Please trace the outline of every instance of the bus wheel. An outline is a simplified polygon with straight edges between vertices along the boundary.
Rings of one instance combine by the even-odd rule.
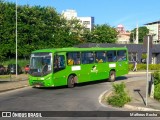
[[[75,79],[74,81],[75,76],[71,75],[68,77],[68,86],[69,88],[73,88],[75,83]]]
[[[109,77],[109,81],[112,82],[114,82],[116,77],[115,72],[116,71],[110,71]]]

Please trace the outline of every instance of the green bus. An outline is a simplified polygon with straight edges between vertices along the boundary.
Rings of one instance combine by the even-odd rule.
[[[116,77],[124,75],[128,73],[128,51],[126,47],[120,47],[122,48],[117,47],[109,48],[101,48],[97,47],[91,48],[77,48],[71,47],[73,48],[63,48],[47,49],[37,50],[32,52],[31,55],[30,61],[29,82],[30,86],[37,87],[51,87],[67,85],[69,87],[73,87],[78,83],[107,79],[107,80],[112,82],[114,81]]]

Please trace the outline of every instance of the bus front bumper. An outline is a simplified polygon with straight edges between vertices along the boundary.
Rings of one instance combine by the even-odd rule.
[[[33,82],[32,85],[34,87],[45,87],[44,83],[42,82]]]

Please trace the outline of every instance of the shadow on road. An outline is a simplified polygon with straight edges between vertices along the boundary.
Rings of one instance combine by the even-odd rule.
[[[75,87],[89,86],[88,85],[101,84],[102,83],[108,82],[108,83],[113,83],[113,82],[109,82],[107,79],[103,79],[103,80],[97,80],[97,81],[89,81],[90,82],[78,83],[78,84],[75,84]],[[64,89],[67,88],[67,85],[64,86],[58,86],[58,87],[40,87],[40,88],[35,88],[35,89],[45,89],[45,90],[51,90],[51,89],[56,90],[56,89]],[[126,76],[121,76],[121,77],[118,77],[116,78],[116,81],[123,81],[123,80],[126,80],[127,78]],[[71,88],[69,88],[70,90]],[[34,88],[34,87],[33,87]]]
[[[117,77],[116,80],[117,81],[122,81],[128,79],[128,77],[124,76],[119,76],[121,77]]]

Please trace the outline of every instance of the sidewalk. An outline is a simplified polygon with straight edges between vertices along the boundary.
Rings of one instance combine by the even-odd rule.
[[[155,100],[155,99],[148,96],[147,99],[147,107],[146,104],[146,80],[144,79],[145,80],[131,81],[125,82],[126,88],[126,89],[128,93],[131,98],[131,102],[127,103],[122,109],[124,108],[125,109],[133,111],[160,111],[160,101]],[[112,90],[108,90],[106,94],[105,92],[102,98],[108,99],[107,98],[112,92]],[[143,71],[139,71],[141,72],[129,72],[129,74],[144,74],[147,72]],[[105,101],[102,99],[102,101],[100,101],[106,105],[107,104],[103,102]]]
[[[146,111],[158,111],[156,110],[160,111],[160,102],[150,97],[147,97],[147,107],[146,104],[146,80],[139,80],[141,81],[136,82],[138,81],[128,82],[126,84],[126,89],[127,89],[132,100],[132,101],[124,106],[124,108],[130,109],[131,110]]]
[[[3,81],[0,80],[0,92],[8,91],[11,90],[21,88],[28,86],[29,86],[28,81],[28,75],[26,74],[20,74],[22,75],[17,75],[17,77],[14,75],[11,76],[11,80]]]

